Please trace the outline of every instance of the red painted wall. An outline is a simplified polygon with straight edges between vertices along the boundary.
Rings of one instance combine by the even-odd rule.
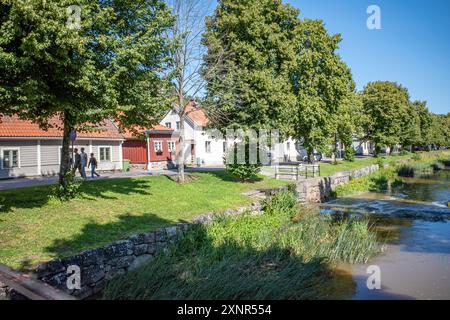
[[[176,152],[178,148],[179,143],[177,138],[171,138],[170,135],[158,134],[154,134],[150,136],[150,162],[157,162],[175,160],[175,154],[173,155],[169,152],[168,147],[168,141],[175,141]],[[148,162],[147,157],[147,140],[128,140],[123,143],[122,147],[123,153],[123,159],[130,160],[131,163],[140,164],[145,164]],[[158,154],[155,151],[155,147],[154,145],[155,141],[160,141],[162,144],[162,153]]]
[[[123,159],[130,160],[131,163],[140,164],[146,164],[147,162],[147,144],[146,140],[128,140],[123,143],[122,147],[123,153]]]

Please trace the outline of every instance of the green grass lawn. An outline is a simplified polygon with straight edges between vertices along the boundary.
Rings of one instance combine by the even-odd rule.
[[[194,174],[198,179],[187,184],[180,185],[165,176],[102,180],[84,183],[78,198],[64,203],[50,197],[51,186],[36,187],[0,192],[0,262],[14,268],[27,268],[39,262],[76,253],[82,250],[101,246],[136,233],[148,231],[181,221],[188,221],[199,214],[219,211],[248,204],[253,200],[241,193],[252,189],[274,187],[288,183],[266,178],[254,183],[242,183],[236,182],[224,172]]]

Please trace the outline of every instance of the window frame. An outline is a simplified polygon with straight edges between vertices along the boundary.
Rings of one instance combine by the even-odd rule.
[[[177,131],[181,130],[181,121],[176,121],[176,129]]]
[[[0,166],[1,169],[11,170],[15,168],[21,168],[20,151],[20,147],[4,147],[6,148],[1,148],[0,153],[1,157]],[[4,167],[4,152],[6,151],[17,151],[17,166],[8,167]]]
[[[205,153],[209,154],[212,153],[211,150],[211,142],[210,140],[206,140],[205,143]],[[209,145],[209,150],[208,148]]]
[[[165,125],[166,127],[171,129],[172,127],[171,128],[172,122],[165,122]]]
[[[98,157],[97,161],[100,163],[110,163],[114,162],[112,160],[113,156],[112,155],[112,146],[98,146]],[[101,160],[102,154],[101,155],[101,150],[102,148],[106,148],[110,149],[110,150],[109,154],[110,158],[109,160]]]
[[[161,153],[163,153],[163,145],[161,140],[155,140],[153,143],[153,149],[156,154]],[[160,149],[156,149],[156,145],[158,144],[160,145]]]
[[[167,143],[169,153],[175,152],[176,150],[176,141],[172,140],[168,140]],[[171,148],[171,144],[173,144],[173,148]]]

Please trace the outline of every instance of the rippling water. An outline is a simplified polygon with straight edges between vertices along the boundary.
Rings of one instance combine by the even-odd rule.
[[[381,242],[385,243],[386,251],[365,264],[353,265],[343,265],[339,267],[341,273],[351,274],[353,280],[351,284],[353,293],[351,298],[356,299],[450,299],[450,208],[446,205],[450,198],[450,170],[444,170],[435,174],[419,178],[404,179],[404,185],[385,193],[367,193],[338,199],[322,205],[321,210],[322,214],[333,214],[337,216],[352,217],[366,217],[373,223]],[[376,265],[380,267],[381,273],[381,290],[368,290],[366,283],[369,275],[366,271],[369,265]]]

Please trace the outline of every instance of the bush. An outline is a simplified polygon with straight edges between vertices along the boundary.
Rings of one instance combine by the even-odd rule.
[[[53,187],[52,192],[52,196],[62,201],[67,201],[76,197],[78,193],[78,191],[81,185],[81,182],[76,181],[75,178],[75,174],[70,171],[66,173],[66,179],[67,183],[65,187],[60,185],[59,184]]]
[[[229,152],[224,158],[225,167],[226,171],[236,178],[242,181],[249,181],[257,179],[257,176],[261,169],[262,165],[258,158],[257,164],[251,163],[249,154],[250,146],[247,142],[244,147],[245,153],[245,163],[238,163],[237,157],[237,153],[238,147],[242,147],[242,145],[235,145],[234,148],[230,148]],[[258,150],[255,151],[259,154]]]
[[[276,194],[270,199],[264,202],[264,212],[267,214],[294,213],[298,209],[297,204],[297,199],[295,195],[292,191],[284,191]]]

